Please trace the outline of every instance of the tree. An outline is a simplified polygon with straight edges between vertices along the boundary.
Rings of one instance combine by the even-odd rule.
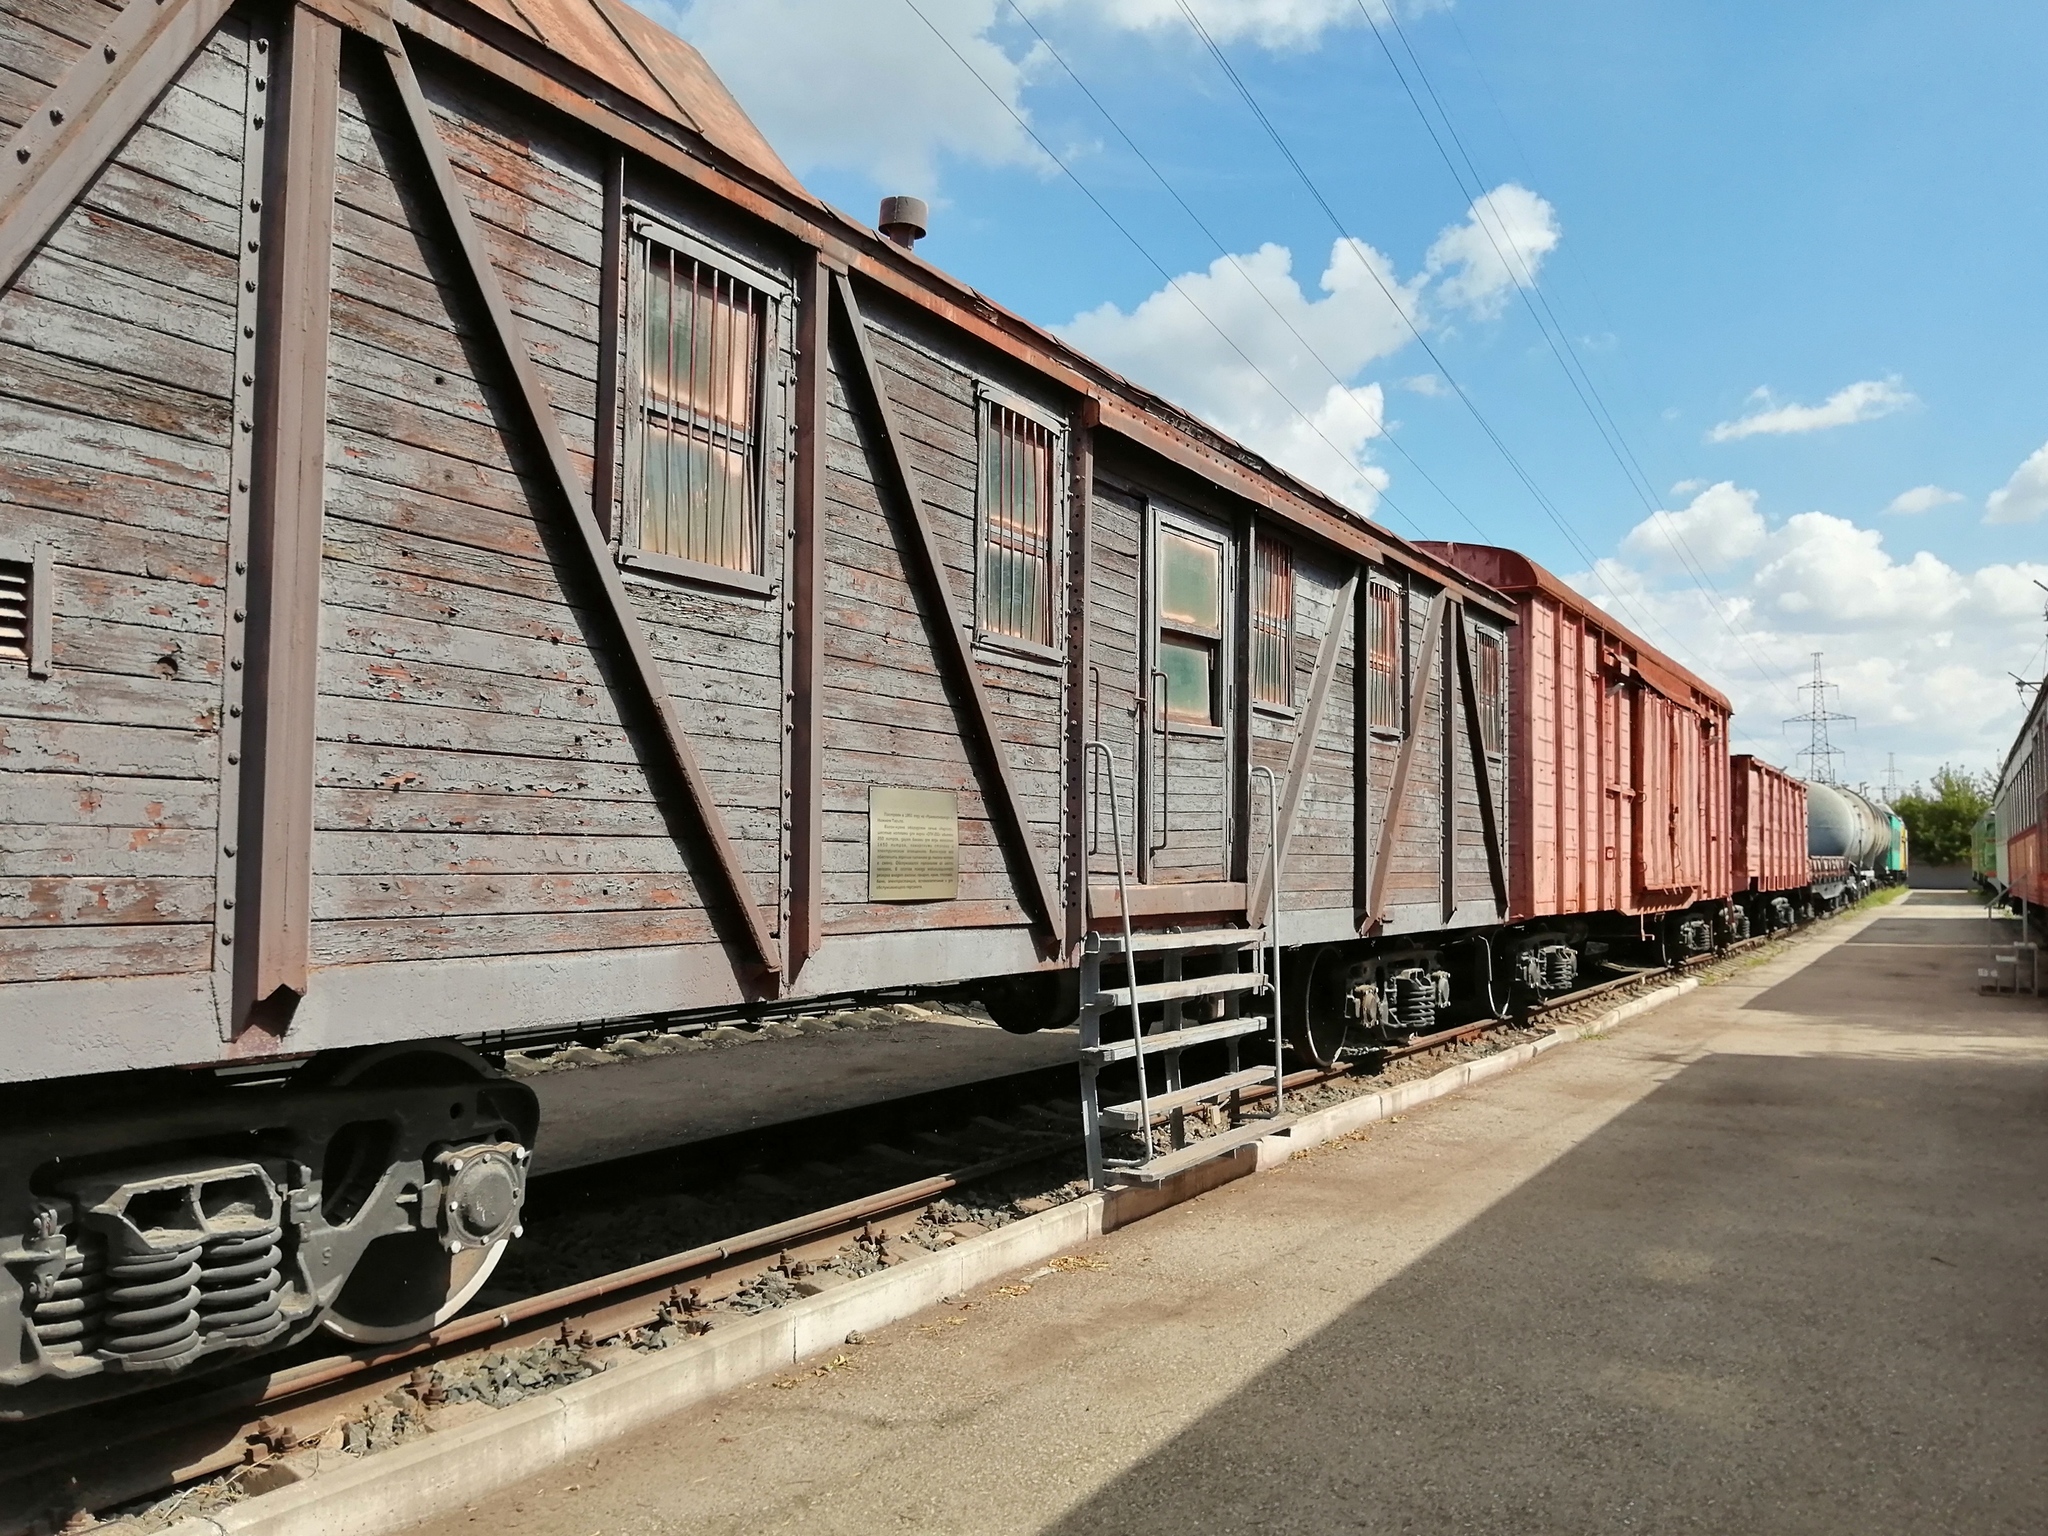
[[[1909,840],[1909,856],[1916,864],[1945,865],[1966,862],[1970,855],[1972,833],[1977,821],[1990,806],[1996,778],[1990,773],[1977,774],[1948,764],[1933,774],[1927,788],[1917,784],[1890,804],[1906,826]]]

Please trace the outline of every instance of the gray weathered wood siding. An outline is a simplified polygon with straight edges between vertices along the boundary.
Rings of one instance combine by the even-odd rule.
[[[876,428],[850,405],[841,370],[855,364],[834,352],[827,436],[824,607],[824,915],[827,933],[868,933],[1025,924],[1031,917],[985,796],[989,790],[970,744],[971,712],[949,683],[932,639],[941,616],[918,588],[902,511],[884,501]],[[975,375],[892,331],[881,315],[869,313],[870,338],[891,404],[908,440],[911,474],[943,557],[954,610],[970,629],[976,609],[979,430]],[[1060,719],[1064,682],[1057,668],[978,647],[975,656],[1040,859],[1048,870],[1058,869],[1062,805]],[[959,899],[932,903],[874,903],[868,900],[868,790],[873,786],[954,790],[959,797]]]
[[[1089,619],[1091,677],[1086,701],[1092,731],[1098,728],[1115,761],[1116,813],[1113,819],[1108,806],[1109,772],[1096,761],[1090,762],[1090,873],[1113,880],[1121,857],[1127,879],[1137,880],[1135,817],[1136,813],[1141,573],[1144,509],[1139,498],[1097,482],[1091,506],[1090,610]],[[1114,834],[1121,829],[1122,854]]]
[[[567,571],[566,510],[544,485],[469,295],[422,200],[421,173],[380,81],[346,77],[340,144],[315,860],[315,957],[323,964],[715,942],[692,861],[643,763],[642,724],[622,714],[607,626]],[[477,216],[587,490],[595,445],[602,198],[599,156],[430,75],[424,80],[459,182]],[[782,615],[773,604],[632,584],[632,597],[766,910],[775,911],[781,878]],[[781,549],[778,493],[768,551]]]
[[[206,971],[212,960],[233,385],[249,33],[236,19],[218,30],[0,298],[0,542],[52,552],[54,671],[40,680],[18,665],[0,668],[0,978],[26,982]],[[0,10],[0,122],[17,127],[116,15],[92,0],[41,0]]]
[[[800,470],[818,480],[822,936],[796,992],[953,981],[1053,963],[1017,849],[917,549],[843,331],[828,350],[818,464],[795,463],[796,275],[812,259],[798,209],[782,229],[692,183],[643,139],[633,153],[431,46],[407,47],[480,253],[470,267],[382,56],[355,35],[341,49],[312,731],[310,987],[283,1040],[291,1050],[493,1027],[495,1017],[457,1017],[485,976],[500,1000],[566,981],[519,1024],[574,1022],[590,996],[612,1015],[729,1003],[761,990],[792,915],[792,732],[799,729],[790,553]],[[54,564],[51,675],[0,664],[0,983],[120,984],[128,1028],[154,1028],[151,1060],[194,1062],[245,1047],[219,984],[251,973],[223,958],[257,951],[220,918],[243,821],[303,800],[303,776],[239,777],[245,681],[269,666],[237,624],[280,646],[300,633],[245,593],[268,506],[288,532],[302,503],[245,466],[284,412],[251,403],[276,381],[274,267],[262,154],[264,10],[223,23],[0,296],[0,554],[43,548]],[[850,263],[867,337],[1037,863],[1064,894],[1077,847],[1098,887],[1159,828],[1137,824],[1145,782],[1147,519],[1175,509],[1227,536],[1235,561],[1218,688],[1238,689],[1251,521],[1293,549],[1295,705],[1174,737],[1169,842],[1146,863],[1154,883],[1250,881],[1263,860],[1263,795],[1245,821],[1245,754],[1284,777],[1345,582],[1362,583],[1341,629],[1293,824],[1284,883],[1288,910],[1326,914],[1316,938],[1352,933],[1402,739],[1363,736],[1364,570],[1241,479],[1257,466],[1187,455],[1134,429],[1091,428],[1108,473],[1064,495],[1088,497],[1087,680],[1069,672],[1066,550],[1052,573],[1054,645],[1039,651],[976,640],[983,409],[990,394],[1050,423],[1097,419],[1086,395],[1113,387],[1038,362],[910,299],[888,255]],[[634,444],[633,285],[603,314],[611,261],[634,262],[636,221],[664,225],[773,288],[759,419],[762,569],[736,578],[623,569],[618,599],[557,480],[548,437],[566,446],[562,475],[618,541]],[[1415,751],[1384,903],[1396,930],[1431,930],[1491,893],[1452,647],[1441,638],[1433,683],[1408,701]],[[869,788],[946,788],[959,794],[961,886],[953,902],[870,901]],[[0,127],[23,124],[122,11],[111,0],[0,0]],[[1122,851],[1103,805],[1071,844],[1067,709],[1116,756]],[[768,938],[738,935],[720,866],[683,788],[692,752]],[[641,632],[691,753],[663,734],[619,627]],[[243,902],[299,936],[305,844],[293,842],[286,893]],[[1397,554],[1413,677],[1434,588]],[[478,269],[494,276],[519,334],[503,338],[475,289]],[[834,268],[860,236],[824,221],[810,232]],[[41,990],[20,1016],[59,1020],[77,992]],[[307,721],[259,711],[294,753]],[[537,434],[507,341],[532,363]],[[1156,911],[1224,898],[1147,893]],[[1495,764],[1498,815],[1508,825],[1506,770]]]

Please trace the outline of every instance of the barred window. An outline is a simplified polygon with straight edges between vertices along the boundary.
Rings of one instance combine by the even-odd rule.
[[[1253,579],[1252,686],[1254,703],[1285,708],[1293,705],[1293,641],[1294,621],[1292,553],[1285,545],[1263,541],[1256,542]]]
[[[1503,749],[1505,718],[1504,647],[1500,637],[1482,633],[1476,637],[1475,680],[1476,702],[1484,751],[1498,755]]]
[[[1368,690],[1369,728],[1380,731],[1400,732],[1403,724],[1401,606],[1399,590],[1374,580],[1369,587],[1368,616],[1369,667]]]
[[[1055,503],[1057,499],[1056,432],[1051,428],[992,400],[984,402],[981,430],[982,549],[980,567],[980,629],[984,635],[1050,648],[1053,644]]]
[[[760,466],[763,350],[773,306],[763,291],[666,242],[641,240],[639,313],[638,490],[635,542],[641,552],[756,575],[762,562]]]

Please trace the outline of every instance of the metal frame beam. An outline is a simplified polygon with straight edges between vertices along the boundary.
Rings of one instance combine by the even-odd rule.
[[[0,155],[0,290],[6,289],[87,187],[177,79],[232,6],[233,0],[136,0],[114,20],[98,42],[78,59],[52,93],[8,140]]]
[[[410,59],[402,45],[385,55],[412,134],[473,285],[487,312],[489,331],[514,379],[514,396],[541,451],[554,488],[569,509],[574,547],[622,641],[627,666],[656,722],[657,747],[682,784],[695,827],[709,847],[717,873],[718,892],[741,920],[746,949],[765,972],[778,976],[784,967],[776,937],[762,917],[748,878],[612,558],[607,539],[581,486],[524,329],[512,310],[497,269],[451,165]]]
[[[790,970],[795,975],[823,944],[823,834],[824,812],[823,727],[824,470],[829,401],[832,274],[822,254],[812,250],[799,266],[796,310],[795,454],[788,587],[792,606],[791,859]]]
[[[333,231],[342,31],[332,21],[299,5],[288,13],[279,70],[273,75],[264,186],[251,481],[245,708],[238,839],[236,949],[230,1025],[234,1035],[253,1027],[281,1036],[309,983],[317,689]]]
[[[908,514],[914,587],[923,593],[930,608],[930,624],[943,662],[965,699],[967,735],[982,760],[995,793],[985,796],[1001,830],[1007,834],[1012,856],[1028,873],[1026,900],[1038,908],[1037,920],[1048,934],[1057,936],[1062,910],[1055,885],[1040,861],[984,686],[950,589],[945,564],[913,476],[907,440],[892,408],[859,306],[847,274],[834,272],[833,284],[837,297],[834,316],[860,364],[852,375],[879,430],[882,462],[891,493]]]
[[[1091,605],[1094,456],[1094,432],[1100,415],[1092,400],[1082,400],[1070,437],[1069,500],[1066,539],[1067,636],[1066,717],[1066,876],[1067,920],[1063,937],[1069,955],[1079,950],[1087,932],[1090,794],[1094,763],[1085,745],[1090,736]]]
[[[1332,608],[1329,624],[1321,644],[1311,689],[1297,724],[1297,733],[1291,749],[1278,815],[1277,846],[1279,859],[1285,859],[1305,788],[1316,739],[1341,652],[1344,632],[1354,606],[1359,577],[1355,570],[1339,589]],[[1248,910],[1255,914],[1264,912],[1274,873],[1270,865],[1262,868],[1252,882]]]

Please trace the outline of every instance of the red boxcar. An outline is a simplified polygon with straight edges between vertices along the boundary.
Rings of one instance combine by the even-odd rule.
[[[1772,894],[1801,890],[1811,882],[1806,829],[1806,783],[1746,753],[1731,758],[1731,874],[1734,893]]]
[[[1510,596],[1518,607],[1518,629],[1511,642],[1510,921],[1583,913],[1652,916],[1726,899],[1730,893],[1727,723],[1732,709],[1726,697],[1632,633],[1568,585],[1518,552],[1491,547],[1439,543],[1422,546],[1456,568]]]

